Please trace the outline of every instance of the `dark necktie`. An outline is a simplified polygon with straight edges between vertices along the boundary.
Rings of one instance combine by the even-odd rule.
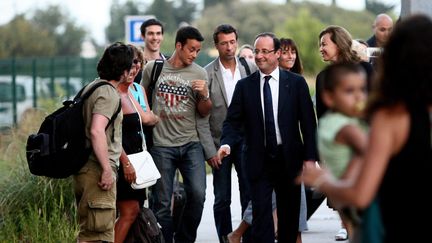
[[[266,151],[268,155],[272,158],[275,158],[277,154],[277,143],[275,125],[273,110],[272,101],[272,96],[269,81],[271,78],[271,76],[265,76],[264,78],[265,80],[263,89],[264,105],[265,122],[266,142]]]

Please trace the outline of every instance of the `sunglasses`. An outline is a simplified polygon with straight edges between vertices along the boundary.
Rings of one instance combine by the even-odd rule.
[[[143,62],[138,59],[134,59],[133,62],[133,64],[137,65],[138,64],[143,64],[141,63]]]

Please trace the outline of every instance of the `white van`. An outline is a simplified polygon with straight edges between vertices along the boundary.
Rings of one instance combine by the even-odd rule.
[[[9,75],[0,75],[0,129],[13,125],[13,107],[12,84],[12,77]],[[16,78],[16,97],[17,123],[21,120],[22,116],[26,110],[33,107],[33,76],[18,75]],[[69,80],[69,98],[66,94],[66,78],[60,77],[56,77],[53,82],[61,88],[56,90],[60,93],[56,93],[55,99],[60,103],[68,99],[72,99],[81,88],[82,86],[80,78],[72,77]],[[43,97],[48,98],[51,94],[49,90],[51,79],[45,78],[37,77],[36,81],[37,87],[38,97]]]
[[[64,77],[55,77],[54,79],[55,99],[60,102],[61,102],[68,99],[73,99],[75,96],[83,86],[81,82],[81,78],[74,77],[70,77],[68,83],[68,85],[66,85],[66,78]],[[49,96],[52,93],[48,92],[49,88],[47,87],[51,87],[51,80],[52,79],[44,77],[46,78],[38,78],[38,83],[43,86],[47,91]],[[67,88],[69,92],[69,96],[67,96]]]
[[[0,128],[8,127],[13,125],[13,108],[12,81],[12,77],[8,75],[2,75],[0,78]],[[16,99],[17,121],[21,121],[20,120],[23,114],[26,110],[33,107],[33,80],[32,76],[28,76],[18,75],[15,80],[16,80]]]

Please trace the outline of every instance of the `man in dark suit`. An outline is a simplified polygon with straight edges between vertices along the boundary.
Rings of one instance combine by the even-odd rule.
[[[391,17],[388,15],[383,13],[378,15],[377,16],[373,24],[373,29],[374,35],[367,40],[367,43],[369,47],[378,47],[383,48],[387,41],[393,29],[393,21]]]
[[[303,77],[288,71],[280,70],[278,66],[278,59],[281,53],[279,40],[271,33],[262,33],[256,37],[254,45],[255,60],[259,70],[238,82],[224,122],[221,143],[222,145],[218,152],[218,157],[224,157],[230,154],[230,146],[243,136],[245,144],[244,153],[245,167],[250,186],[253,212],[252,237],[253,242],[262,243],[273,243],[275,238],[272,217],[271,194],[274,189],[276,194],[278,221],[278,242],[284,242],[295,243],[298,231],[300,204],[300,185],[295,184],[295,177],[300,174],[304,163],[314,163],[317,159],[317,153],[315,136],[316,130],[316,119],[308,87]]]
[[[230,208],[231,202],[231,173],[233,165],[237,172],[242,210],[243,213],[250,199],[247,192],[246,179],[245,180],[241,164],[242,142],[240,140],[237,144],[233,144],[231,155],[225,158],[223,164],[217,156],[217,150],[220,146],[220,140],[223,122],[226,116],[227,109],[231,101],[235,86],[238,80],[248,76],[246,69],[236,56],[238,34],[236,29],[232,26],[227,24],[220,24],[215,30],[213,34],[213,38],[216,49],[218,50],[219,56],[205,67],[208,77],[210,96],[213,106],[210,115],[206,117],[203,125],[197,127],[207,162],[212,167],[214,191],[215,198],[213,208],[214,217],[217,231],[220,242],[227,242],[227,236],[232,230],[231,212]],[[256,67],[254,63],[246,62],[250,70],[256,71]]]

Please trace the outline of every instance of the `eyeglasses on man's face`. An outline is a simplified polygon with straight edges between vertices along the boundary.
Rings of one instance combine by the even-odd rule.
[[[254,49],[253,52],[256,56],[257,55],[260,53],[264,54],[262,55],[267,55],[275,51],[275,49],[269,50],[265,49],[261,50],[257,49]]]

